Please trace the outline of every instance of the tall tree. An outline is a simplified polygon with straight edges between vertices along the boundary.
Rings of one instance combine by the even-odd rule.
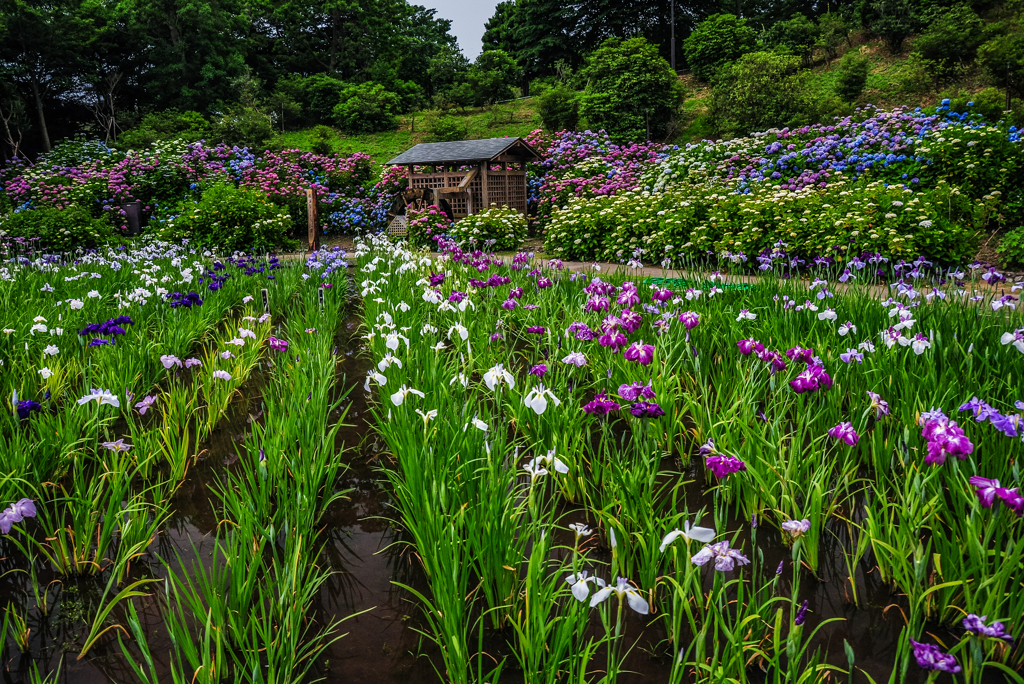
[[[43,151],[50,151],[51,143],[46,116],[47,101],[54,97],[61,96],[71,91],[75,75],[80,72],[85,58],[82,49],[88,42],[91,34],[89,22],[83,17],[81,3],[77,0],[59,0],[44,2],[33,0],[4,0],[0,6],[5,19],[0,26],[0,68],[13,81],[27,90],[39,129]]]

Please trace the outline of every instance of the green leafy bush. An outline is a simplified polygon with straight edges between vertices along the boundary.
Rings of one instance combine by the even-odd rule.
[[[866,83],[869,71],[869,60],[852,51],[845,54],[838,67],[835,84],[836,94],[845,102],[854,102],[860,97]]]
[[[115,230],[107,220],[100,218],[94,218],[84,209],[76,205],[72,205],[65,208],[47,207],[26,210],[0,217],[0,238],[39,238],[38,246],[42,249],[57,251],[68,251],[79,247],[86,248],[94,248],[110,242],[116,238]]]
[[[728,192],[714,185],[676,186],[664,192],[633,192],[573,201],[553,214],[544,243],[548,253],[561,258],[618,260],[641,249],[651,261],[699,256],[710,250],[756,254],[782,240],[792,253],[808,256],[830,253],[842,261],[863,252],[880,252],[898,257],[923,255],[945,262],[958,262],[973,258],[982,229],[994,214],[998,200],[990,195],[978,203],[951,185],[940,180],[934,190],[917,192],[880,181],[853,184],[843,181],[822,188],[789,192],[772,186],[752,186],[749,193]]]
[[[850,27],[840,14],[831,12],[821,15],[818,19],[818,24],[820,31],[815,45],[824,51],[829,60],[835,59],[841,46],[849,43]]]
[[[914,50],[928,61],[934,75],[942,77],[953,75],[957,68],[966,68],[975,58],[979,46],[983,43],[985,38],[983,22],[970,6],[962,3],[938,11],[935,19],[922,34],[914,40]]]
[[[564,130],[576,130],[579,122],[579,102],[576,93],[560,84],[546,90],[538,97],[538,110],[544,126],[548,131],[553,132]]]
[[[156,142],[179,139],[191,143],[208,137],[211,133],[211,123],[197,111],[181,111],[172,108],[166,110],[150,113],[144,116],[137,126],[121,134],[116,146],[125,149],[139,149],[147,147]]]
[[[480,54],[472,66],[468,69],[467,79],[473,90],[475,99],[475,104],[480,105],[514,98],[513,88],[522,80],[522,70],[511,56],[502,50],[488,50]]]
[[[1015,97],[1021,97],[1024,93],[1024,32],[1020,30],[997,36],[982,44],[977,50],[977,60],[986,72],[992,84],[1001,87],[1009,86],[1012,93]]]
[[[664,138],[678,115],[686,95],[683,86],[667,61],[659,55],[656,47],[643,38],[622,39],[610,38],[591,54],[581,74],[587,85],[580,99],[580,114],[585,117],[592,128],[605,130],[615,141],[626,141]]]
[[[751,131],[805,123],[815,118],[822,105],[820,94],[813,91],[809,85],[810,73],[805,70],[798,70],[800,60],[796,57],[768,52],[757,52],[744,55],[733,64],[724,66],[716,76],[709,112],[717,128],[722,131],[734,131],[745,134]]]
[[[448,111],[436,111],[428,113],[425,117],[425,128],[431,135],[432,142],[445,142],[463,140],[467,138],[469,131],[468,123],[462,118]]]
[[[198,202],[187,202],[179,206],[178,215],[166,222],[160,230],[160,237],[169,240],[187,239],[194,245],[217,249],[222,252],[258,250],[264,251],[277,249],[292,244],[287,235],[292,225],[290,215],[276,205],[270,202],[265,194],[251,188],[238,188],[229,183],[218,183],[204,190]]]
[[[1006,268],[1019,268],[1024,267],[1024,228],[1018,228],[1003,236],[1001,241],[996,251],[1000,256],[1001,265]]]
[[[726,64],[756,49],[756,32],[747,25],[747,21],[732,14],[714,14],[699,24],[683,44],[687,63],[692,73],[698,78],[704,81],[709,81],[722,65]]]
[[[333,131],[328,126],[318,125],[313,128],[309,133],[310,145],[311,150],[317,154],[326,155],[332,154],[333,150],[330,142],[334,135]]]
[[[267,141],[274,135],[273,123],[268,115],[256,107],[248,106],[236,106],[229,109],[217,121],[214,127],[213,136],[216,140],[232,146],[247,147],[251,149],[265,149]]]
[[[809,59],[821,33],[819,26],[802,14],[796,13],[788,20],[776,22],[762,34],[762,43],[766,46],[776,50],[786,51],[801,58],[805,61]]]
[[[864,2],[859,6],[860,24],[867,29],[869,35],[881,38],[892,55],[900,54],[905,40],[920,30],[923,22],[912,0],[879,0],[875,2]]]
[[[527,231],[527,219],[525,215],[507,206],[498,207],[493,203],[489,209],[462,219],[455,223],[449,231],[451,236],[459,242],[471,241],[480,248],[489,241],[494,241],[493,248],[497,250],[515,249],[525,239]]]
[[[395,116],[400,106],[399,96],[386,90],[383,85],[371,81],[347,87],[341,94],[340,100],[333,110],[334,119],[338,126],[348,133],[370,133],[397,129],[397,120]]]

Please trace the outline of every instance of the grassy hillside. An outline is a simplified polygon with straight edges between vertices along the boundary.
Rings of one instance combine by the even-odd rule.
[[[368,154],[378,163],[384,163],[418,143],[434,141],[428,127],[428,122],[423,111],[400,117],[400,127],[395,131],[357,135],[348,135],[337,131],[329,141],[334,152],[345,154],[360,152]],[[458,115],[468,127],[468,139],[478,139],[511,136],[524,136],[542,126],[539,115],[535,112],[535,99],[525,99],[514,102],[478,109],[470,109]],[[309,150],[313,143],[309,130],[281,133],[272,141],[271,145]]]

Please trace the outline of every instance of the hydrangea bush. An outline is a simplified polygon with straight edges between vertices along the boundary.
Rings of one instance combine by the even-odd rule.
[[[498,207],[493,203],[489,209],[462,219],[454,224],[449,231],[452,238],[460,243],[467,242],[480,246],[485,244],[493,245],[493,249],[504,250],[512,249],[521,244],[527,233],[527,219],[525,215],[505,205]]]

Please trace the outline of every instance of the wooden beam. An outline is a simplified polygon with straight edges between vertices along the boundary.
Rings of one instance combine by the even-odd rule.
[[[319,238],[317,216],[317,203],[314,189],[306,189],[308,229],[308,242],[310,251],[317,251],[320,245]]]
[[[482,206],[481,211],[485,211],[489,209],[490,205],[489,198],[489,170],[490,162],[485,160],[478,168],[480,168],[482,174],[481,178],[482,192]]]

